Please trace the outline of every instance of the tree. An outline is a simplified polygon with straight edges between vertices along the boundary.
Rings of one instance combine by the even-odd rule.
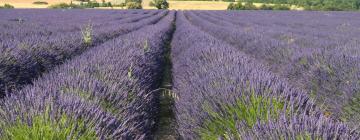
[[[239,2],[240,3],[230,3],[227,9],[230,10],[244,10],[244,6]]]
[[[252,1],[247,1],[249,2],[245,2],[244,6],[244,10],[257,10],[257,8],[253,3]]]
[[[242,1],[238,1],[236,4],[232,3],[230,3],[227,9],[230,10],[258,10],[256,6],[251,2],[253,1],[247,0],[249,1],[245,1],[243,5],[243,2]]]
[[[285,5],[280,4],[276,4],[271,8],[274,10],[290,10],[290,7],[289,7]]]
[[[152,0],[154,1],[150,2],[150,6],[155,7],[158,9],[168,9],[169,7],[169,2],[168,4],[167,0]]]
[[[4,4],[4,6],[0,6],[0,9],[13,9],[15,7],[9,4]]]
[[[90,0],[77,0],[75,1],[84,2],[90,2]],[[71,2],[72,4],[72,1]]]
[[[124,1],[126,2],[126,7],[129,9],[142,9],[142,0],[128,0]]]
[[[127,4],[126,2],[126,7],[129,9],[142,9],[142,7],[141,3],[135,2],[128,2]]]
[[[235,0],[222,0],[225,2],[235,2]]]
[[[359,10],[360,8],[360,0],[243,0],[241,1],[248,2],[252,2],[267,3],[283,5],[289,5],[287,6],[294,5],[295,5],[303,7],[307,10]]]

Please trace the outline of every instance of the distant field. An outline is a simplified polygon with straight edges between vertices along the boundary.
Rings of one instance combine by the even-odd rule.
[[[59,3],[70,3],[71,1],[72,0],[1,0],[0,3],[0,5],[2,5],[6,3],[9,4],[13,5],[16,8],[46,8],[51,5]],[[49,4],[47,5],[40,5],[34,4],[32,3],[36,1],[41,1],[46,2]],[[96,1],[101,2],[101,0],[98,0]],[[76,2],[73,0],[73,1],[75,4]],[[107,1],[109,0],[105,0]]]
[[[169,1],[170,7],[169,9],[176,10],[180,9],[185,10],[225,10],[230,2],[225,2],[205,1]],[[33,2],[38,0],[2,0],[0,3],[2,5],[6,3],[13,5],[16,8],[46,8],[50,5],[63,2],[68,3],[72,2],[70,1],[72,0],[42,0],[49,3],[48,5],[39,5],[33,4]],[[154,8],[149,6],[149,2],[152,0],[143,0],[143,8],[146,9],[156,9]]]
[[[13,5],[16,8],[46,8],[50,5],[63,2],[68,3],[72,2],[70,1],[72,0],[40,0],[43,1],[48,2],[48,5],[37,5],[32,3],[39,0],[1,0],[0,3],[2,5],[6,3],[9,4]]]
[[[170,9],[178,10],[182,9],[180,10],[224,10],[228,8],[229,2],[215,1],[169,1],[170,7]]]
[[[169,9],[174,10],[226,10],[230,2],[214,1],[176,1],[170,0],[172,1],[168,1],[170,6]],[[70,1],[72,0],[42,0],[50,3],[47,5],[38,5],[32,4],[33,2],[38,0],[2,0],[0,3],[2,5],[6,3],[13,5],[16,8],[46,8],[50,5],[63,2],[68,3],[72,2]],[[143,8],[146,9],[155,9],[154,7],[150,7],[148,3],[152,0],[143,0]],[[300,10],[302,9],[300,8],[292,5],[291,9]],[[254,3],[255,6],[259,7],[263,4],[261,3]],[[108,0],[111,1],[113,0]]]

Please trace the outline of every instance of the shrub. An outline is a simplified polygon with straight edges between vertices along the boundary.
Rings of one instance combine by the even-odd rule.
[[[111,2],[105,2],[100,5],[102,7],[113,7]]]
[[[273,10],[290,10],[290,7],[289,7],[285,5],[277,4],[273,6]]]
[[[243,11],[244,10],[257,10],[257,7],[251,2],[245,2],[244,7]]]
[[[239,4],[231,3],[230,3],[227,9],[230,10],[244,10],[244,6],[242,4],[238,3]]]
[[[60,3],[58,4],[50,5],[49,8],[56,9],[66,9],[79,8],[83,8],[81,6],[74,4]]]
[[[94,1],[90,1],[82,6],[86,7],[84,8],[91,8],[100,7],[100,4],[98,2]]]
[[[235,3],[230,3],[228,7],[228,10],[290,10],[290,7],[286,5],[277,4],[273,6],[268,5],[264,4],[260,6],[262,7],[257,8],[252,2],[245,2],[245,4],[243,4],[239,1],[238,3],[234,4]]]
[[[114,7],[121,7],[123,10],[125,6],[126,8],[126,3],[122,3],[120,4],[115,4],[111,6]]]
[[[228,10],[258,10],[256,6],[251,2],[247,2],[244,4],[243,5],[241,1],[237,2],[239,3],[233,4],[235,3],[230,3],[228,7]]]
[[[230,3],[227,8],[229,10],[234,10],[234,9],[235,4],[234,3]]]
[[[111,2],[105,2],[101,3],[101,4],[95,1],[82,2],[82,0],[80,4],[80,5],[75,4],[71,3],[70,4],[62,3],[57,4],[49,6],[49,8],[58,9],[63,9],[70,8],[68,9],[75,8],[87,8],[104,7],[112,7],[112,6]]]
[[[90,0],[77,0],[75,1],[84,2],[90,2]]]
[[[341,11],[346,10],[339,7],[335,6],[330,6],[332,5],[329,6],[327,5],[323,7],[322,6],[321,10],[328,11]]]
[[[33,3],[33,4],[40,5],[48,5],[48,2],[42,1],[36,1],[34,2]]]
[[[235,2],[235,0],[222,0],[225,2]]]
[[[4,6],[0,6],[0,9],[13,9],[15,7],[9,4],[4,4]]]
[[[259,9],[260,10],[273,10],[273,7],[271,6],[265,5],[267,4],[262,4]]]
[[[126,7],[129,9],[142,9],[142,7],[141,3],[135,2],[128,2],[127,4],[126,2]]]
[[[138,3],[140,3],[141,5],[142,1],[143,0],[125,0],[125,3],[133,2]]]
[[[112,7],[112,3],[110,2],[105,2],[105,0],[102,0],[102,4],[101,2],[100,7]]]
[[[169,3],[165,0],[155,0],[151,2],[150,1],[150,6],[155,7],[158,9],[168,9],[169,7]]]

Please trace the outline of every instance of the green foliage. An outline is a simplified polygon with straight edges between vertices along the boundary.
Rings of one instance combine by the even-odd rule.
[[[0,6],[0,9],[13,9],[15,7],[9,4],[4,4],[4,6]]]
[[[88,2],[80,3],[80,6],[84,8],[89,8],[104,7],[112,7],[112,3],[111,2],[107,2],[103,1],[102,3],[98,3],[97,1],[90,1]]]
[[[257,10],[257,7],[251,2],[245,2],[244,6],[244,10]]]
[[[65,139],[72,140],[92,140],[97,139],[95,130],[80,119],[76,120],[71,119],[67,115],[63,114],[59,117],[54,120],[55,118],[50,117],[49,108],[44,114],[35,116],[31,118],[31,123],[25,122],[19,118],[17,118],[15,123],[3,125],[0,124],[3,132],[0,136],[0,140],[67,140]],[[24,120],[27,121],[29,120]]]
[[[245,2],[245,4],[242,3],[242,1],[238,1],[238,3],[234,4],[235,3],[230,3],[228,7],[228,10],[257,10],[256,6],[252,3],[250,2]]]
[[[111,2],[104,2],[100,4],[100,7],[113,7]]]
[[[116,7],[121,7],[123,10],[125,6],[126,8],[126,3],[121,3],[119,4],[114,4],[111,6]]]
[[[127,9],[142,9],[142,0],[125,0],[126,5]]]
[[[295,136],[295,140],[322,140],[322,138],[318,136],[315,136],[314,138],[311,136],[312,135],[306,132]],[[283,139],[285,139],[284,137]]]
[[[360,92],[356,93],[354,95],[346,105],[344,105],[343,110],[344,110],[342,115],[342,119],[345,121],[352,120],[356,120],[354,121],[360,122]]]
[[[112,6],[111,2],[105,2],[101,3],[101,4],[95,1],[81,1],[81,3],[79,5],[71,3],[69,4],[65,3],[61,3],[49,6],[49,8],[56,9],[66,9],[83,8],[87,8],[104,7],[112,7]]]
[[[92,42],[92,24],[90,23],[87,25],[86,25],[84,29],[81,30],[83,31],[81,31],[84,43],[90,45]]]
[[[245,122],[249,129],[255,125],[257,121],[265,122],[271,119],[276,119],[279,117],[280,113],[284,107],[284,102],[277,100],[279,99],[265,97],[257,95],[255,95],[255,91],[252,91],[252,94],[248,97],[244,96],[236,100],[235,105],[229,104],[224,104],[220,106],[220,111],[216,111],[210,107],[205,105],[204,108],[209,115],[209,119],[205,120],[202,126],[199,130],[199,134],[201,139],[212,140],[216,140],[220,137],[227,139],[230,137],[234,137],[240,140],[240,133],[237,127],[237,123],[241,121]]]
[[[98,2],[94,1],[90,1],[88,2],[79,4],[83,7],[86,8],[91,8],[100,7],[100,4]]]
[[[77,0],[75,1],[84,2],[90,2],[90,0]]]
[[[236,4],[232,3],[230,3],[227,8],[229,10],[236,10],[236,6],[235,8]]]
[[[142,4],[137,2],[127,2],[126,5],[127,9],[142,9]]]
[[[360,1],[358,0],[252,0],[252,2],[263,3],[280,4],[284,4],[295,5],[300,6],[305,8],[305,10],[323,10],[330,11],[337,10],[335,11],[342,10],[359,10],[360,6]]]
[[[33,3],[33,4],[40,5],[48,5],[48,2],[44,1],[36,1],[34,2]]]
[[[271,6],[265,5],[267,4],[262,4],[259,8],[259,10],[273,10],[273,7]]]
[[[235,2],[235,0],[222,0],[225,2]]]
[[[167,0],[154,0],[150,2],[150,6],[155,7],[158,9],[168,9],[169,7],[169,2],[168,4]]]
[[[138,3],[142,3],[142,0],[125,0],[125,3],[133,2]]]
[[[285,5],[279,4],[274,4],[276,5],[272,6],[272,9],[275,10],[290,10],[290,7],[289,7]]]
[[[80,6],[81,5],[71,4],[64,3],[60,3],[58,4],[50,5],[49,8],[54,9],[73,9],[84,8]]]
[[[65,93],[71,93],[75,94],[80,97],[84,99],[88,99],[86,100],[90,99],[92,94],[90,92],[80,88],[70,87],[62,87],[60,90],[60,92],[64,94]]]
[[[62,87],[60,90],[61,93],[64,94],[74,94],[79,97],[88,101],[97,101],[94,96],[94,94],[90,93],[92,92],[81,88],[71,87]],[[102,98],[98,100],[100,101],[100,107],[104,110],[111,113],[116,114],[120,113],[119,112],[119,110],[115,107],[113,106],[112,102],[106,99],[107,98]]]
[[[291,8],[286,5],[280,4],[270,5],[264,4],[260,7],[259,8],[254,5],[253,3],[248,1],[243,3],[242,1],[238,1],[238,3],[234,4],[236,3],[230,3],[228,7],[228,10],[291,10],[289,9]]]

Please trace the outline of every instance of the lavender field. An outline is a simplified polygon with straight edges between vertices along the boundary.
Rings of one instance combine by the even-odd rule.
[[[0,140],[91,140],[174,139],[195,140],[199,139],[208,140],[261,140],[265,139],[276,140],[281,139],[288,140],[360,140],[360,13],[352,12],[276,11],[200,11],[136,10],[0,10]]]

